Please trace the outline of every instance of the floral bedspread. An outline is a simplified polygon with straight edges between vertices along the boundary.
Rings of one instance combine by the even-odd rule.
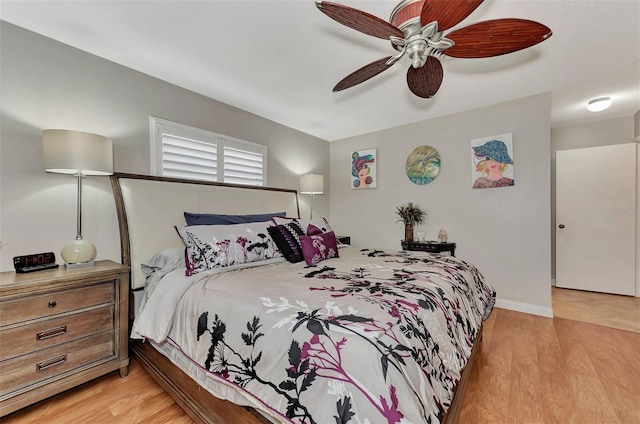
[[[328,260],[310,267],[302,263],[283,263],[221,273],[203,278],[187,288],[176,308],[168,339],[214,378],[224,380],[255,399],[265,412],[283,422],[306,423],[438,423],[450,405],[456,385],[471,353],[471,348],[482,321],[491,313],[496,293],[475,267],[458,258],[418,252],[388,252],[348,248],[340,250],[340,258]]]

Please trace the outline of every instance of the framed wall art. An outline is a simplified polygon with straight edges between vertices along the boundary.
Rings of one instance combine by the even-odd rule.
[[[368,149],[366,150],[354,151],[351,156],[351,189],[357,189],[376,188],[377,184],[377,175],[376,170],[377,164],[376,149]]]
[[[513,148],[512,133],[505,134],[481,138],[471,140],[472,176],[472,188],[490,188],[514,186],[514,175]]]

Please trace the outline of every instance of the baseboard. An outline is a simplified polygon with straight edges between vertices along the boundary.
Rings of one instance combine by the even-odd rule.
[[[556,280],[557,279],[553,278],[551,280],[551,285],[555,287],[556,285]]]
[[[552,318],[553,316],[553,311],[551,307],[545,307],[537,305],[502,299],[497,298],[495,306],[496,307],[520,312]]]

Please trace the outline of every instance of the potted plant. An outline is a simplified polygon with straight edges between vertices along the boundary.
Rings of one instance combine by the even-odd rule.
[[[399,206],[396,209],[396,214],[400,217],[397,222],[402,222],[405,226],[405,241],[409,242],[413,242],[413,227],[424,223],[428,214],[420,207],[410,202],[408,204]]]

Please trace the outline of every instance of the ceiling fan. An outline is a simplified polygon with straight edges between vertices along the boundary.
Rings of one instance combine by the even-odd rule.
[[[497,56],[525,49],[541,42],[551,37],[552,31],[544,25],[531,20],[511,18],[496,19],[479,22],[450,32],[445,36],[443,32],[455,26],[471,14],[484,0],[403,0],[394,9],[388,22],[370,14],[344,5],[323,1],[316,1],[316,6],[329,17],[344,25],[369,35],[388,40],[399,53],[375,61],[355,71],[344,78],[333,88],[334,93],[357,85],[386,70],[407,54],[412,63],[407,72],[407,84],[412,93],[423,98],[429,98],[435,95],[443,81],[443,67],[438,57],[447,56],[455,58],[483,58]]]

